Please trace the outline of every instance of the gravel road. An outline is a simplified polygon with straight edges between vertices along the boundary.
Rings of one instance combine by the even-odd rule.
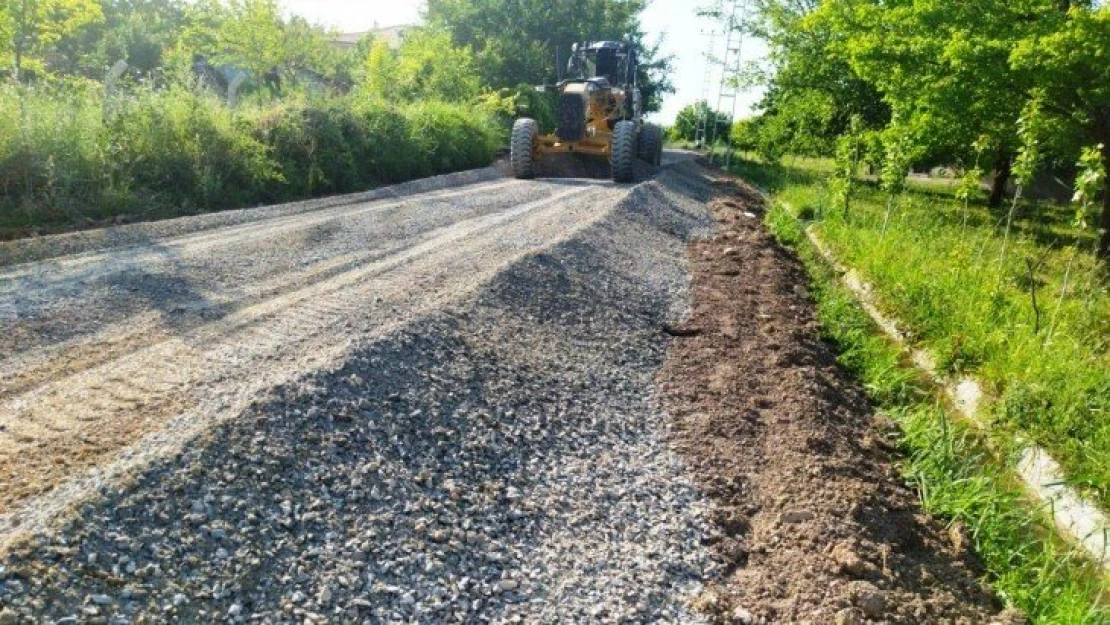
[[[655,398],[652,381],[668,345],[662,328],[687,310],[685,243],[711,226],[705,207],[710,185],[691,163],[680,163],[635,188],[585,179],[514,181],[487,170],[434,179],[359,196],[63,236],[0,247],[0,550],[0,625],[27,619],[60,622],[367,622],[640,621],[697,622],[685,606],[718,569],[706,545],[714,539],[704,502],[667,442],[667,420]]]

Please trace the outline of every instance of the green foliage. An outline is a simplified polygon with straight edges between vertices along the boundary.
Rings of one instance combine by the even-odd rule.
[[[538,122],[541,132],[546,133],[553,132],[557,124],[556,106],[558,93],[552,90],[539,91],[533,86],[523,84],[511,89],[507,88],[489,92],[480,97],[482,107],[496,117],[500,125],[505,131],[506,143],[509,131],[516,120],[522,117],[532,118]]]
[[[914,143],[913,138],[905,127],[893,123],[883,135],[880,141],[882,156],[880,180],[880,187],[891,196],[901,193],[905,188],[905,182],[913,157]]]
[[[1083,146],[1097,143],[1110,144],[1110,4],[1083,2],[1045,2],[1038,5],[1039,19],[1025,21],[1018,30],[1022,35],[1009,49],[1008,65],[1012,72],[1038,93],[1048,105],[1043,108],[1044,124],[1052,130],[1043,137],[1047,152],[1071,161]]]
[[[956,3],[871,0],[769,0],[759,3],[756,31],[770,43],[770,73],[761,124],[764,143],[798,154],[833,154],[836,137],[846,134],[853,115],[861,120],[863,130],[878,130],[896,121],[912,138],[915,165],[956,165],[990,159],[996,172],[991,202],[1000,203],[1013,158],[1022,157],[1014,169],[1021,186],[1026,186],[1039,168],[1053,167],[1059,177],[1068,177],[1082,147],[1110,142],[1110,4],[1089,2],[975,0]],[[1110,257],[1110,199],[1103,202],[1099,256]],[[1036,102],[1036,142],[1031,142],[1029,103]],[[765,150],[769,158],[781,152],[775,148]]]
[[[351,192],[382,184],[488,164],[500,143],[501,131],[487,110],[474,105],[433,102],[398,104],[352,96],[317,100],[295,99],[276,104],[228,108],[219,98],[179,87],[167,90],[141,89],[117,99],[106,122],[101,88],[86,84],[67,84],[45,88],[0,86],[0,232],[37,227],[50,228],[123,214],[157,217],[305,198],[327,193]],[[27,115],[19,115],[21,101]]]
[[[0,57],[36,71],[33,84],[0,86],[0,228],[17,232],[34,227],[52,228],[121,214],[170,215],[338,193],[488,163],[503,140],[509,120],[526,109],[547,121],[555,117],[546,96],[522,89],[483,92],[477,57],[470,47],[454,45],[451,32],[435,28],[411,30],[398,50],[368,38],[346,57],[331,43],[332,33],[284,13],[278,0],[0,0]],[[227,107],[222,81],[237,75],[249,77],[235,109]],[[106,96],[98,81],[121,58],[131,67]],[[638,5],[614,10],[607,23],[635,25]],[[250,94],[263,78],[274,88]],[[206,77],[198,75],[198,61],[208,61]]]
[[[728,115],[711,110],[707,102],[699,101],[694,104],[686,106],[677,114],[675,122],[671,130],[671,139],[676,140],[695,141],[697,130],[703,119],[707,121],[707,132],[709,137],[713,137],[717,140],[725,140],[731,135],[732,121]]]
[[[798,250],[809,271],[824,336],[837,349],[841,361],[858,377],[881,410],[896,420],[902,433],[903,472],[917,488],[927,512],[950,521],[953,530],[965,533],[987,571],[993,589],[1009,604],[1021,609],[1036,623],[1101,623],[1109,616],[1099,600],[1101,585],[1098,573],[1071,548],[1053,539],[1050,521],[1029,509],[1024,494],[1014,486],[1014,480],[1005,460],[990,451],[989,437],[941,411],[941,399],[900,356],[898,348],[882,335],[848,290],[837,284],[834,274],[805,238],[800,221],[778,200],[765,217],[770,228],[782,242]],[[785,187],[782,196],[809,197],[814,193],[811,183]]]
[[[99,4],[93,0],[0,0],[0,59],[11,68],[16,78],[22,78],[23,70],[29,68],[38,71],[44,70],[44,57],[52,45],[89,24],[104,20]]]
[[[365,94],[371,97],[405,101],[428,99],[450,101],[474,101],[480,93],[480,84],[474,57],[469,48],[454,46],[449,35],[444,32],[426,29],[417,29],[409,32],[399,50],[394,52],[383,42],[374,42],[365,61],[365,75],[362,85]]]
[[[103,133],[110,153],[107,191],[118,204],[126,193],[137,199],[147,199],[154,206],[207,210],[247,204],[269,183],[281,182],[277,166],[268,156],[266,147],[250,135],[247,128],[219,99],[178,88],[167,91],[138,93],[106,124]]]
[[[32,221],[40,215],[47,219],[65,221],[87,209],[83,198],[88,194],[97,195],[108,158],[98,103],[94,86],[7,86],[0,88],[0,190],[5,221]]]
[[[660,54],[658,44],[648,45],[639,23],[639,16],[648,3],[644,0],[577,0],[573,2],[553,2],[546,0],[428,0],[427,15],[430,26],[448,31],[457,46],[470,48],[474,51],[482,83],[488,89],[520,84],[552,84],[561,69],[556,66],[557,53],[563,64],[567,62],[572,42],[610,40],[631,42],[639,48],[641,65],[638,80],[643,96],[645,111],[659,111],[663,95],[675,91],[669,77],[673,60]]]
[[[49,57],[49,70],[54,73],[79,75],[98,79],[103,78],[105,71],[119,60],[125,60],[133,70],[143,75],[149,75],[163,66],[167,50],[175,46],[185,25],[185,0],[99,0],[105,20],[87,24],[72,36],[58,41]]]
[[[1020,145],[1012,170],[1015,182],[1021,188],[1031,183],[1042,157],[1041,144],[1043,134],[1042,113],[1042,106],[1039,99],[1033,99],[1027,103],[1018,122],[1018,134]]]
[[[856,185],[856,177],[863,154],[864,143],[860,130],[860,124],[859,117],[854,117],[850,125],[850,130],[838,140],[836,154],[834,175],[831,177],[829,185],[834,207],[842,211],[846,217],[849,213],[851,201]]]
[[[855,73],[838,43],[841,35],[813,14],[817,1],[767,0],[760,2],[754,25],[755,34],[768,42],[770,48],[769,63],[773,73],[765,78],[767,89],[760,107],[763,112],[763,144],[782,148],[767,151],[817,156],[831,156],[835,151],[837,138],[847,131],[854,116],[865,129],[881,129],[890,121],[890,109],[875,86]]]
[[[1089,226],[1089,221],[1093,206],[1099,193],[1106,191],[1107,169],[1102,157],[1103,145],[1085,148],[1081,152],[1077,165],[1078,169],[1074,186],[1075,190],[1073,201],[1077,208],[1075,222],[1078,227],[1085,229]]]
[[[280,70],[287,77],[296,77],[299,72],[307,71],[324,76],[334,75],[341,57],[329,40],[330,33],[311,25],[301,17],[284,18],[276,0],[201,0],[188,6],[185,15],[185,26],[175,53],[189,57],[194,55],[206,58],[216,65],[230,65],[250,72],[255,76],[261,76],[274,69]]]

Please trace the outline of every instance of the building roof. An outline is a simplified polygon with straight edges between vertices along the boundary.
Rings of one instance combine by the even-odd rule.
[[[333,44],[342,49],[349,49],[354,47],[361,41],[368,36],[372,36],[376,39],[384,40],[391,48],[395,48],[399,47],[407,30],[413,27],[412,25],[397,25],[393,26],[372,29],[364,31],[348,33],[342,33],[334,36],[332,40]]]

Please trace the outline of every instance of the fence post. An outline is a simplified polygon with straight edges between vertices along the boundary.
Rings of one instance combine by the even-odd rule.
[[[127,62],[121,59],[115,63],[106,75],[104,80],[105,88],[104,102],[103,105],[104,109],[103,113],[105,120],[109,117],[111,101],[115,91],[116,85],[119,79],[128,68],[129,66]]]
[[[243,83],[245,82],[247,77],[245,73],[241,72],[240,71],[230,83],[228,89],[228,105],[232,108],[236,107],[238,100],[238,92]]]

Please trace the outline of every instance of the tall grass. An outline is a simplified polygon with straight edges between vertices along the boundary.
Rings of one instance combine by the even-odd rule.
[[[475,105],[434,102],[399,104],[362,99],[356,96],[303,98],[230,108],[220,99],[190,88],[142,89],[114,95],[106,105],[100,85],[70,82],[46,87],[0,86],[0,235],[16,236],[32,229],[47,231],[120,216],[149,219],[363,190],[369,187],[488,164],[501,143],[502,130],[489,112]]]
[[[873,401],[899,424],[902,436],[899,444],[904,454],[903,474],[918,489],[925,511],[948,521],[953,535],[965,536],[986,568],[992,588],[1010,604],[1023,610],[1034,623],[1102,624],[1110,618],[1104,599],[1106,588],[1097,571],[1080,552],[1056,539],[1051,530],[1051,522],[1029,506],[1020,488],[1014,484],[1006,467],[998,463],[981,434],[960,421],[950,419],[935,389],[901,358],[898,347],[892,344],[872,322],[851,293],[837,282],[834,274],[804,236],[802,221],[776,201],[767,215],[768,225],[779,240],[797,250],[810,274],[824,337],[835,346],[843,363],[861,380]]]
[[[913,340],[932,354],[943,373],[955,376],[970,374],[984,381],[993,400],[985,411],[992,429],[1009,435],[1024,434],[1051,451],[1065,468],[1070,480],[1106,505],[1110,502],[1110,298],[1103,271],[1093,260],[1094,232],[1076,230],[1071,224],[1071,210],[1051,204],[1024,203],[1006,257],[1000,263],[1002,214],[991,212],[983,203],[973,204],[965,226],[963,204],[934,189],[912,191],[897,199],[888,227],[883,230],[886,196],[866,185],[853,200],[849,215],[830,209],[817,167],[791,172],[787,167],[772,168],[747,162],[744,170],[756,172],[764,184],[778,188],[777,196],[816,221],[814,225],[844,263],[858,269],[874,287],[883,307],[903,321]]]

